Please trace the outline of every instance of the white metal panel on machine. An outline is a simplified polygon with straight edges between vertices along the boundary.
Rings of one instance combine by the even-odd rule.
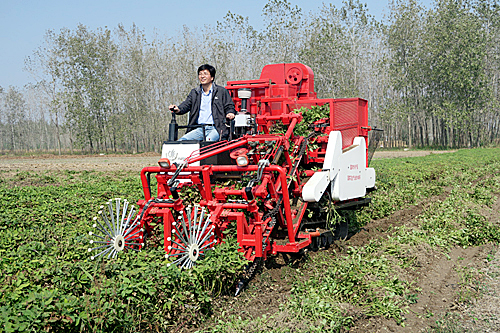
[[[374,168],[367,168],[365,174],[365,187],[368,188],[374,188],[375,186],[376,173]]]
[[[181,141],[174,143],[164,143],[162,147],[162,152],[161,157],[170,159],[171,164],[175,162],[179,164],[181,163],[195,151],[200,149],[200,143],[182,143]],[[196,166],[200,165],[199,161],[191,164],[191,165]]]
[[[317,171],[307,182],[303,187],[302,194],[304,201],[313,202],[318,202],[330,184],[331,188],[331,193],[333,201],[343,201],[362,197],[366,195],[366,189],[375,187],[375,169],[366,167],[366,142],[364,137],[355,137],[352,145],[342,151],[342,136],[339,130],[330,132],[322,171]]]
[[[325,154],[325,159],[323,165],[323,170],[329,170],[329,175],[330,181],[334,179],[339,170],[339,160],[342,154],[342,136],[340,131],[330,131],[327,147]]]
[[[302,192],[302,196],[304,201],[313,202],[318,202],[327,188],[330,183],[329,175],[329,171],[318,171],[310,178],[304,186]]]
[[[342,137],[340,131],[333,131],[330,132],[322,171],[316,172],[307,182],[303,187],[302,194],[304,201],[313,202],[318,202],[328,187],[330,183],[336,176],[339,170],[339,160],[342,153]]]
[[[169,159],[171,163],[176,163],[179,165],[195,151],[200,149],[200,143],[183,143],[181,141],[174,143],[164,143],[162,147],[162,153],[160,157]],[[193,166],[200,166],[200,161],[189,164]],[[189,181],[190,180],[184,179],[179,179],[180,183]],[[180,175],[189,175],[189,172],[180,172]],[[167,173],[171,176],[175,173]]]
[[[332,198],[337,201],[342,201],[362,197],[366,195],[366,143],[364,137],[356,137],[351,146],[346,148],[340,158],[340,170],[335,180],[332,184]]]

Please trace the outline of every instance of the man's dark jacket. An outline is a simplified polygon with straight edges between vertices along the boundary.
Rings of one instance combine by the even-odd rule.
[[[229,134],[228,128],[225,124],[227,114],[230,113],[236,114],[235,110],[234,103],[229,93],[225,88],[212,83],[212,101],[211,103],[214,125],[218,132],[221,140],[226,139]],[[192,89],[185,101],[178,106],[180,111],[177,113],[181,115],[189,112],[189,121],[188,125],[196,125],[198,120],[200,108],[202,90],[201,85],[196,88]]]

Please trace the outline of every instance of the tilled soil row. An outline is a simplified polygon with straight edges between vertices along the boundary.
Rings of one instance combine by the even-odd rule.
[[[411,304],[405,317],[404,326],[398,325],[395,321],[379,317],[360,319],[350,331],[354,333],[369,332],[432,332],[432,328],[450,328],[449,332],[500,332],[500,310],[498,306],[500,302],[500,250],[498,245],[488,244],[482,246],[462,248],[458,247],[451,249],[450,253],[442,253],[425,246],[420,247],[416,253],[409,254],[417,258],[417,270],[404,272],[407,278],[415,283],[420,290],[414,304]],[[368,236],[372,230],[380,237],[384,237],[384,230],[388,230],[391,225],[403,225],[410,226],[415,225],[415,218],[422,213],[426,205],[422,204],[403,210],[399,211],[387,218],[371,222],[359,233],[350,238],[356,246],[364,245],[369,241]],[[480,272],[483,277],[482,283],[479,287],[475,285],[465,286],[475,296],[465,301],[461,301],[459,296],[464,287],[461,283],[459,272],[464,269]],[[499,214],[500,208],[500,197],[498,197],[493,207],[486,216],[490,222],[500,226]]]

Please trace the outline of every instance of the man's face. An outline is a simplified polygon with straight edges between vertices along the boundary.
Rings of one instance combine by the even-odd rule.
[[[199,80],[201,85],[213,82],[214,78],[213,78],[208,70],[203,70],[198,73]]]

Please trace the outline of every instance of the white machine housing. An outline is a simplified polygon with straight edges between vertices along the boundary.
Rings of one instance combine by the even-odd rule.
[[[248,114],[239,112],[235,117],[234,119],[235,121],[235,127],[246,127],[250,126],[250,122],[251,116]]]
[[[302,194],[304,201],[313,202],[318,202],[330,185],[330,193],[334,201],[342,201],[359,198],[365,196],[367,189],[375,187],[375,169],[366,167],[366,140],[362,137],[356,137],[351,146],[342,149],[342,136],[339,130],[330,132],[322,170],[315,173],[307,182],[303,187]]]
[[[180,142],[178,141],[174,143],[170,142],[171,143],[164,142],[162,147],[162,151],[161,158],[168,158],[171,163],[176,163],[179,165],[195,151],[200,150],[200,143],[192,143]],[[189,164],[193,166],[199,166],[201,161],[197,161]],[[178,178],[179,182],[188,182],[188,179],[182,179]],[[180,175],[187,175],[187,172],[180,172]],[[170,174],[174,173],[167,173]]]
[[[169,143],[165,142],[162,147],[162,151],[161,158],[168,158],[171,163],[175,163],[179,164],[183,162],[187,158],[195,151],[200,149],[200,143],[182,143],[178,141],[174,143]],[[191,164],[190,165],[196,166],[200,165],[199,161]]]

